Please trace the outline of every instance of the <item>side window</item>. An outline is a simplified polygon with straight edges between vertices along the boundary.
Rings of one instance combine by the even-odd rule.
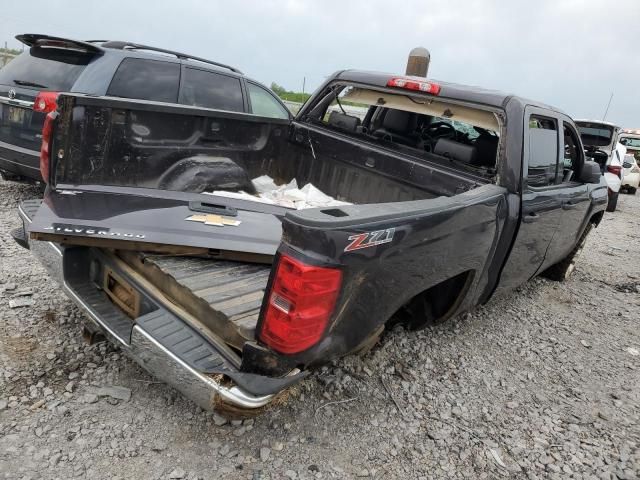
[[[556,120],[549,118],[538,116],[531,116],[529,122],[529,146],[528,169],[528,185],[536,187],[544,187],[555,183],[558,158],[558,133]]]
[[[247,85],[253,114],[271,118],[288,119],[289,115],[288,111],[265,89],[255,84],[248,82]]]
[[[179,103],[189,105],[222,110],[244,112],[243,98],[240,80],[234,77],[203,70],[192,68],[185,68],[182,80]]]
[[[133,58],[127,58],[122,61],[115,74],[107,91],[107,95],[120,97],[173,103],[177,102],[180,73],[180,67],[179,63]]]
[[[570,182],[575,176],[578,169],[579,171],[582,158],[581,145],[575,132],[567,123],[564,123],[564,154],[563,163],[562,182]]]

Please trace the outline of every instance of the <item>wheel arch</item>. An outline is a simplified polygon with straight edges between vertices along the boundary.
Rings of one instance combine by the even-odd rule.
[[[418,293],[406,301],[387,322],[392,324],[401,323],[405,324],[412,329],[419,329],[441,323],[452,317],[459,309],[471,288],[476,272],[472,270],[466,270]]]

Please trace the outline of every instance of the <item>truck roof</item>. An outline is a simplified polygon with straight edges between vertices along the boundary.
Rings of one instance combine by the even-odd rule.
[[[464,85],[419,77],[414,77],[416,80],[434,82],[440,86],[440,90],[439,97],[452,98],[499,108],[504,108],[508,102],[514,100],[519,102],[524,105],[532,105],[567,115],[566,113],[557,108],[538,101],[532,100],[516,95],[475,86]],[[389,80],[395,77],[410,77],[403,74],[398,74],[357,70],[344,70],[335,73],[328,79],[327,83],[337,80],[343,80],[351,82],[366,84],[378,87],[386,87]]]

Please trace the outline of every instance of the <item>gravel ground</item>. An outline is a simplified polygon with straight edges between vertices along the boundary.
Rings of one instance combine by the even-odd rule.
[[[492,300],[488,305],[436,328],[419,332],[392,331],[365,357],[349,357],[319,371],[292,392],[286,404],[275,406],[255,419],[228,423],[222,417],[202,411],[169,387],[157,382],[107,343],[86,346],[81,336],[81,315],[38,264],[9,238],[9,230],[20,223],[14,209],[19,200],[37,196],[36,189],[0,180],[0,478],[179,479],[239,478],[243,479],[368,478],[567,478],[632,479],[640,477],[640,240],[640,196],[620,196],[618,213],[606,215],[601,226],[591,234],[573,277],[563,285],[538,278],[507,297]],[[11,309],[11,300],[34,300],[32,305]]]

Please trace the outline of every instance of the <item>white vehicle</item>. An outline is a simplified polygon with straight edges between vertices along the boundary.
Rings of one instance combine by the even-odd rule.
[[[609,199],[607,206],[607,212],[614,212],[616,208],[620,189],[622,184],[623,172],[622,166],[624,157],[626,153],[626,147],[618,143],[618,138],[622,130],[621,127],[611,123],[598,120],[576,120],[575,123],[580,133],[582,142],[585,150],[585,154],[600,164],[601,169],[608,187]]]
[[[623,144],[627,149],[628,153],[635,155],[636,159],[640,161],[640,129],[623,129],[619,136],[619,142]]]
[[[631,194],[635,194],[640,185],[640,167],[639,162],[629,150],[628,151],[624,158],[623,167],[623,178],[621,187]]]

